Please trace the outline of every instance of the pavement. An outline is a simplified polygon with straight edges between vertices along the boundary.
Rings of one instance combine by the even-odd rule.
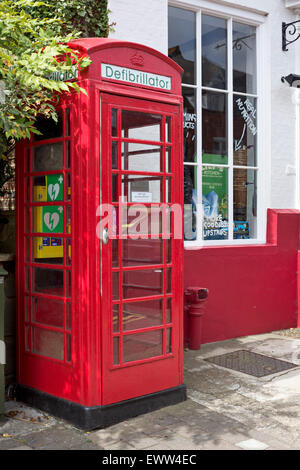
[[[292,329],[261,335],[251,336],[203,345],[199,351],[185,351],[185,364],[184,382],[187,386],[188,398],[185,402],[137,417],[106,429],[87,432],[78,429],[65,422],[18,402],[10,401],[6,402],[6,420],[0,427],[0,450],[179,450],[300,450],[300,329]],[[208,358],[240,350],[248,351],[293,363],[297,367],[259,378],[205,361]]]

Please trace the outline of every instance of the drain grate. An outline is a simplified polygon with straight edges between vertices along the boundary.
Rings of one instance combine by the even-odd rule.
[[[266,356],[246,350],[239,350],[237,351],[217,356],[205,359],[208,362],[210,362],[219,366],[237,371],[256,377],[262,377],[298,367],[298,365],[271,357]]]

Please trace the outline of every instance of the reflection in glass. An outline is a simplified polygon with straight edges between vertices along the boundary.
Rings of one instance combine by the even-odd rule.
[[[195,65],[196,53],[196,42],[195,38],[196,30],[196,16],[194,12],[178,8],[169,7],[168,12],[168,53],[169,57],[182,67],[184,71],[182,79],[182,83],[195,84],[196,78],[196,69]]]
[[[234,239],[250,239],[258,237],[257,236],[257,170],[238,169],[234,169]]]
[[[113,365],[118,365],[119,363],[119,337],[114,337],[113,340]]]
[[[137,266],[161,264],[163,263],[163,243],[164,243],[162,239],[130,239],[122,241],[123,251],[122,258],[123,266]]]
[[[120,306],[117,304],[113,304],[112,308],[113,312],[113,332],[119,332],[119,310]]]
[[[39,323],[50,326],[62,328],[64,327],[64,303],[61,301],[54,300],[47,298],[43,298],[33,297],[32,300],[33,305],[32,318],[33,321]]]
[[[63,143],[62,142],[58,143],[48,144],[33,148],[33,171],[40,171],[61,170],[63,166]]]
[[[163,269],[148,269],[146,270],[141,270],[127,271],[123,272],[123,298],[135,298],[151,296],[156,295],[162,295],[163,291]]]
[[[223,167],[203,166],[202,171],[202,198],[203,220],[203,240],[221,240],[228,239],[228,169]]]
[[[142,144],[128,143],[122,143],[122,170],[138,171],[161,172],[162,170],[162,148],[160,147]]]
[[[221,89],[225,89],[227,86],[226,80],[227,72],[227,31],[226,20],[219,18],[206,15],[202,15],[202,85],[208,87]]]
[[[197,199],[197,166],[184,166],[184,240],[192,240],[196,239],[197,230],[196,223]]]
[[[118,147],[118,143],[114,141],[112,141],[112,169],[118,169],[118,151],[117,153]]]
[[[257,100],[254,98],[242,96],[234,95],[233,100],[233,121],[234,141],[233,145],[234,155],[234,164],[241,166],[256,166],[257,140]]]
[[[256,29],[255,27],[239,23],[233,22],[233,87],[234,91],[256,94]]]
[[[133,330],[155,326],[161,325],[163,322],[163,300],[151,300],[147,301],[126,303],[123,304],[123,331]]]
[[[111,112],[111,134],[113,137],[117,136],[117,122],[118,110],[116,109],[112,109]]]
[[[227,95],[220,93],[214,93],[203,90],[202,97],[202,144],[203,150],[202,163],[227,164],[228,162],[228,150],[227,127]]]
[[[34,140],[39,141],[49,139],[62,137],[63,133],[63,114],[61,110],[57,111],[58,117],[58,121],[56,122],[51,118],[47,118],[43,116],[38,117],[35,126],[42,135],[34,134]]]
[[[153,114],[135,111],[123,110],[121,118],[122,132],[122,137],[127,138],[144,140],[155,141],[161,141],[161,128],[162,116]]]
[[[155,330],[149,332],[134,334],[127,335],[123,337],[123,363],[139,360],[146,359],[152,357],[159,356],[163,354],[163,334],[162,330]]]
[[[34,292],[47,294],[49,295],[64,296],[63,270],[58,270],[43,268],[33,267],[34,283]]]
[[[38,328],[33,327],[32,330],[32,334],[33,352],[40,354],[44,356],[61,360],[65,359],[64,358],[64,337],[63,333],[45,330]]]
[[[184,108],[184,120],[183,124],[184,132],[184,162],[197,162],[196,145],[197,118],[196,109],[196,93],[194,89],[190,88],[183,87],[182,92],[183,92]]]
[[[117,272],[113,272],[112,275],[112,299],[114,300],[118,300],[119,298],[119,273]]]

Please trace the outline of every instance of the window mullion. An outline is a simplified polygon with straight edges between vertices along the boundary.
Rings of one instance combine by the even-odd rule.
[[[228,91],[228,135],[228,162],[229,166],[228,183],[228,239],[233,241],[233,196],[234,198],[233,189],[233,59],[232,36],[232,19],[229,19],[227,23],[227,40],[228,44],[227,51],[227,64],[228,72],[227,76],[228,84],[227,83]]]
[[[197,197],[197,239],[198,243],[202,243],[203,237],[203,221],[202,198],[202,88],[201,90],[202,82],[202,23],[201,25],[202,17],[201,11],[196,12],[196,65],[196,83],[197,87],[196,96],[197,124]]]

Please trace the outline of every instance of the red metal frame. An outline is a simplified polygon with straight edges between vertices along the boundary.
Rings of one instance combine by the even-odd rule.
[[[165,56],[144,46],[105,39],[78,40],[73,45],[89,54],[93,62],[87,71],[80,72],[79,85],[87,89],[87,95],[68,94],[62,101],[61,109],[70,109],[71,123],[71,133],[69,137],[65,135],[65,122],[62,138],[36,142],[32,140],[19,145],[17,151],[17,241],[18,328],[19,337],[18,354],[18,380],[20,384],[88,406],[110,404],[178,386],[182,383],[183,333],[183,267],[183,241],[175,239],[171,224],[171,260],[167,261],[166,225],[157,236],[157,240],[162,240],[162,262],[143,266],[122,266],[122,246],[125,237],[119,236],[118,267],[112,267],[112,239],[105,247],[97,237],[96,228],[99,221],[97,210],[100,203],[111,203],[117,208],[118,202],[112,202],[112,174],[118,178],[118,192],[122,193],[121,175],[132,175],[161,178],[161,203],[149,203],[145,206],[167,207],[174,203],[182,205],[182,105],[180,75],[180,68]],[[63,174],[64,195],[67,195],[67,179],[70,174],[71,200],[60,201],[59,205],[64,207],[64,231],[54,235],[63,240],[64,248],[63,264],[34,263],[32,243],[30,243],[29,260],[25,259],[25,240],[34,236],[44,236],[44,233],[33,233],[33,222],[31,214],[29,232],[25,232],[25,214],[40,206],[52,206],[57,203],[26,200],[26,182],[30,181],[30,194],[33,199],[33,177],[47,174]],[[64,359],[60,360],[39,355],[25,349],[25,332],[35,325],[32,318],[25,318],[25,302],[32,313],[32,297],[57,299],[64,301],[64,327],[41,326],[49,331],[61,332],[64,336]],[[138,53],[143,60],[143,70],[168,76],[172,78],[172,90],[163,92],[140,86],[133,86],[100,78],[101,62],[139,69],[131,60]],[[70,170],[64,165],[62,170],[35,173],[25,172],[25,160],[29,148],[32,160],[32,149],[36,146],[63,141],[64,164],[66,159],[66,143],[70,141],[72,158]],[[161,127],[161,141],[137,140],[121,136],[120,110],[135,110],[162,116]],[[161,167],[159,172],[121,170],[121,144],[132,142],[161,148]],[[123,284],[122,274],[140,271],[162,270],[162,291],[157,295],[122,299]],[[163,301],[162,323],[133,330],[123,330],[122,307],[149,301]],[[62,296],[25,292],[25,270],[33,271],[35,267],[63,270],[64,276],[64,291]],[[129,336],[147,332],[155,336],[162,331],[162,354],[122,363],[122,344]],[[71,361],[67,360],[67,341],[70,337],[70,332],[67,328],[67,306],[71,303],[72,309],[71,332]],[[118,137],[111,137],[111,111],[118,108]],[[112,140],[118,144],[118,170],[111,168],[111,146]],[[112,300],[112,275],[119,272],[119,300]],[[112,308],[119,304],[118,331],[113,331],[113,319]],[[171,118],[171,140],[167,143],[165,133],[165,119]],[[120,362],[113,363],[113,341],[119,340],[118,350]],[[71,300],[66,295],[66,276],[71,271]],[[67,262],[66,242],[70,239],[72,248],[71,267]],[[66,207],[71,209],[71,235],[66,228]],[[171,200],[165,201],[167,177],[171,185]],[[167,275],[170,269],[172,273],[172,291],[167,291]],[[169,298],[172,303],[172,317],[168,320],[166,306]],[[165,158],[167,148],[171,159],[171,168],[166,169]],[[172,350],[167,346],[171,340]]]

